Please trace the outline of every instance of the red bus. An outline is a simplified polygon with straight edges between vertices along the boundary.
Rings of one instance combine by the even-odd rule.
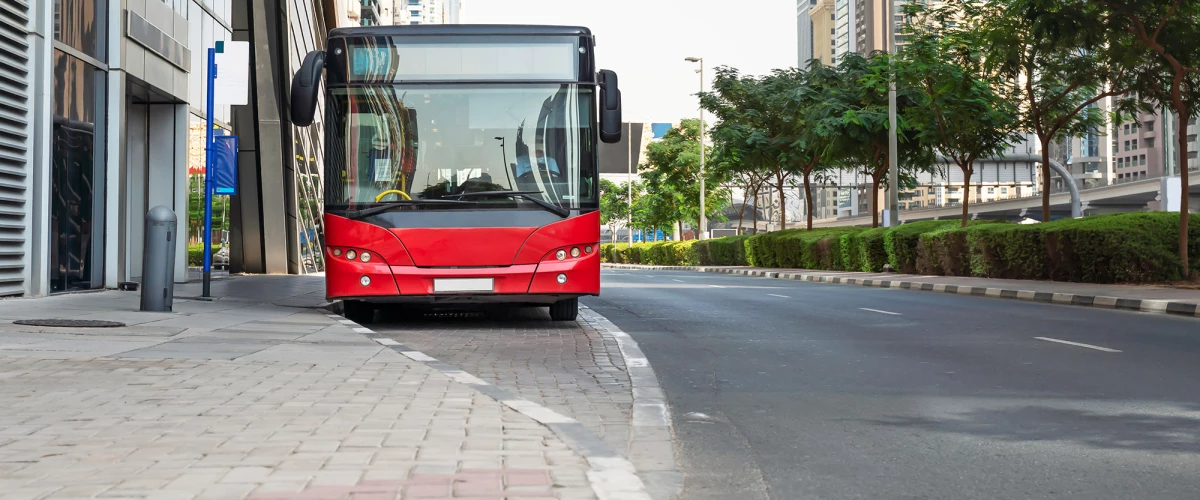
[[[324,112],[324,233],[327,297],[342,301],[346,317],[361,323],[371,323],[377,311],[392,304],[417,303],[440,305],[493,303],[546,307],[554,321],[575,320],[579,297],[600,294],[600,238],[598,142],[615,143],[621,140],[621,101],[615,72],[595,69],[595,39],[587,28],[550,26],[422,25],[332,29],[325,50],[309,53],[291,85],[291,120],[297,126],[310,126],[318,107]]]

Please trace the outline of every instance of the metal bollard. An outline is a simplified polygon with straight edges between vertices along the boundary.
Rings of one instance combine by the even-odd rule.
[[[170,208],[163,206],[155,206],[146,215],[146,220],[143,255],[141,304],[139,310],[151,312],[172,312],[175,253],[177,235],[177,217]]]

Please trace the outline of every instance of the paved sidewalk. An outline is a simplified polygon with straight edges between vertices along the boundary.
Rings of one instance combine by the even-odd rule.
[[[619,264],[603,264],[607,269],[675,270],[755,276],[771,278],[889,288],[896,288],[968,295],[984,296],[1061,304],[1191,316],[1200,316],[1200,290],[1196,290],[1130,285],[1102,285],[1077,283],[936,276],[768,268],[719,266],[650,266]]]
[[[179,299],[200,294],[197,284],[177,287],[174,313],[137,313],[138,293],[113,291],[0,301],[0,499],[80,498],[347,499],[441,498],[510,499],[649,499],[627,461],[590,457],[570,447],[553,429],[528,416],[545,409],[520,400],[500,401],[354,330],[357,326],[313,308],[324,302],[320,277],[237,277],[213,283],[215,301]],[[108,329],[52,328],[15,325],[12,320],[37,318],[99,319],[125,322],[130,326]]]

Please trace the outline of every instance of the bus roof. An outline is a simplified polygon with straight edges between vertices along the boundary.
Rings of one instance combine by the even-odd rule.
[[[422,24],[424,25],[396,25],[338,28],[330,30],[329,38],[421,35],[444,36],[463,35],[521,35],[544,36],[591,36],[591,29],[583,27],[535,25],[498,25],[470,24],[448,25]]]

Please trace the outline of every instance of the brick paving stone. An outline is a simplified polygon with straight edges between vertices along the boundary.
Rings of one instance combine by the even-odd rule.
[[[526,399],[576,419],[620,452],[626,453],[629,445],[632,408],[632,388],[617,341],[612,336],[585,323],[560,323],[545,321],[545,312],[539,309],[490,313],[458,313],[454,314],[411,312],[409,317],[385,317],[384,322],[371,326],[375,331]]]

